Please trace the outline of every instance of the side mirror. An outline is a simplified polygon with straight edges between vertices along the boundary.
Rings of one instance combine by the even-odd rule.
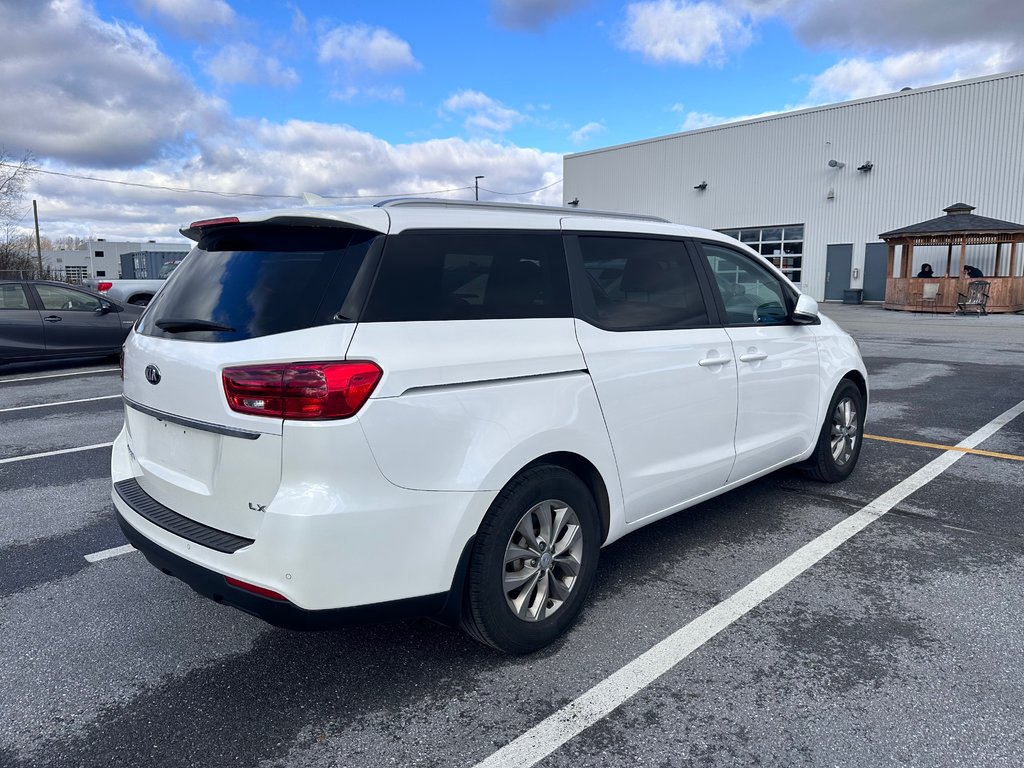
[[[795,308],[792,314],[792,322],[799,324],[816,324],[820,323],[818,305],[817,301],[807,295],[801,294],[798,298]]]
[[[100,306],[93,312],[97,316],[102,316],[110,312],[114,309],[114,306],[108,302],[102,300]]]

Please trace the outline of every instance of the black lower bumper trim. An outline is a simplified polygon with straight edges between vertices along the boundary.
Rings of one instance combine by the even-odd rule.
[[[306,610],[289,602],[263,597],[228,584],[223,575],[187,560],[159,546],[141,534],[117,512],[118,522],[128,541],[145,556],[150,563],[158,569],[184,582],[201,595],[251,614],[275,626],[289,629],[312,630],[328,629],[417,617],[435,617],[443,614],[448,596],[447,592],[355,607],[323,610]]]
[[[158,502],[146,493],[134,477],[115,483],[113,487],[120,497],[132,510],[152,523],[174,534],[190,541],[223,553],[233,553],[242,548],[253,544],[254,540],[242,537],[216,529],[185,517]]]

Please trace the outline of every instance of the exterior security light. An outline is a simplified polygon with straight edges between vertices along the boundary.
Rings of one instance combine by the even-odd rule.
[[[708,185],[706,181],[703,181],[698,184],[694,186],[694,189],[700,191],[704,191],[707,189]]]
[[[873,169],[873,164],[871,161],[867,161],[861,165],[857,167],[857,170],[861,172],[869,172]]]

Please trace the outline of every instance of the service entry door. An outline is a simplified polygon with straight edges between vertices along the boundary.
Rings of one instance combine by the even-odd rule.
[[[722,298],[725,323],[737,364],[739,391],[735,438],[736,460],[728,482],[736,481],[794,459],[809,449],[818,434],[819,362],[816,336],[810,326],[793,324],[790,320],[786,291],[777,276],[750,256],[726,246],[704,242],[701,247]]]
[[[682,506],[689,500],[724,486],[734,461],[733,438],[737,404],[737,372],[726,330],[711,324],[691,258],[683,241],[610,234],[584,234],[567,240],[570,259],[574,264],[574,292],[582,319],[576,319],[578,338],[599,398],[614,450],[624,496],[627,523]]]

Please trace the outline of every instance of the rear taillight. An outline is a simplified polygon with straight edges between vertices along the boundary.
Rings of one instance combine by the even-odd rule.
[[[229,407],[235,412],[279,418],[315,420],[340,419],[352,416],[364,405],[382,376],[382,371],[375,363],[365,361],[271,364],[233,367],[223,370],[223,384]]]
[[[109,291],[112,286],[112,282],[106,281],[101,281],[97,283],[97,291],[100,293],[105,293]]]

